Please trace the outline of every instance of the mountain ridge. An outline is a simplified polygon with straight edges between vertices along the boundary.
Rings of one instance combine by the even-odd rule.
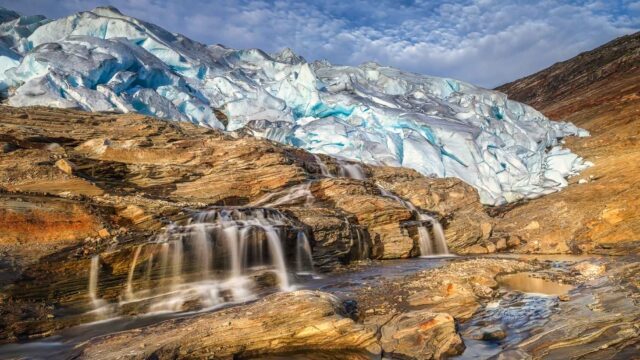
[[[503,214],[503,221],[496,231],[513,234],[528,242],[529,251],[569,251],[638,253],[637,241],[640,237],[640,191],[637,185],[640,181],[640,173],[632,164],[640,164],[640,65],[640,32],[614,40],[600,47],[531,75],[497,88],[511,96],[534,105],[551,118],[568,120],[590,131],[590,138],[565,138],[565,146],[596,165],[570,180],[569,186],[561,192],[526,203]]]
[[[600,81],[610,81],[640,77],[640,32],[619,37],[595,49],[584,52],[570,59],[556,63],[549,67],[535,73],[494,88],[507,94],[512,98],[531,105],[553,118],[559,119],[576,111],[576,105],[571,106],[567,103],[570,97],[575,102],[575,98],[585,96],[583,93]],[[628,89],[623,89],[622,93],[628,93]]]

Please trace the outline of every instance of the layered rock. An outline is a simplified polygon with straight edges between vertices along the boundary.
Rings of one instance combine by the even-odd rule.
[[[465,346],[457,330],[456,324],[467,321],[492,298],[498,295],[498,284],[495,279],[498,274],[530,270],[537,267],[524,261],[489,259],[453,261],[439,268],[421,271],[398,279],[382,280],[376,286],[363,288],[354,295],[361,307],[360,316],[365,324],[380,327],[380,343],[384,353],[393,356],[421,359],[436,359],[460,354],[465,350]]]
[[[445,233],[450,249],[456,253],[461,254],[472,252],[485,252],[473,246],[477,246],[484,248],[481,244],[488,244],[492,231],[494,221],[488,216],[480,202],[477,192],[470,186],[459,180],[454,178],[439,179],[424,177],[411,169],[382,167],[372,167],[372,178],[383,187],[388,189],[422,209],[426,209],[437,214],[445,224]]]
[[[409,236],[409,232],[400,225],[405,222],[412,220],[414,215],[399,203],[390,198],[384,197],[376,187],[369,183],[354,180],[338,179],[331,179],[318,182],[311,187],[312,192],[318,199],[329,202],[332,206],[354,215],[357,219],[357,223],[367,228],[372,244],[380,246],[376,257],[385,259],[402,258],[418,255],[419,251],[413,238]]]
[[[396,357],[408,357],[418,359],[439,359],[451,355],[459,354],[464,348],[463,342],[457,334],[454,319],[449,314],[432,312],[423,310],[418,310],[397,315],[381,327],[381,345],[385,355]]]
[[[61,313],[80,315],[88,309],[89,258],[99,253],[102,266],[100,295],[109,301],[118,297],[136,246],[154,241],[170,223],[186,224],[194,211],[212,206],[273,206],[280,209],[295,228],[308,234],[316,270],[329,271],[355,260],[405,258],[419,254],[416,214],[381,190],[381,185],[390,186],[376,178],[376,167],[364,167],[368,179],[340,178],[340,162],[323,156],[330,173],[324,175],[317,157],[303,151],[237,133],[232,135],[188,124],[166,122],[138,115],[119,115],[39,108],[21,109],[1,107],[3,118],[0,130],[4,150],[0,155],[1,202],[0,215],[0,246],[10,267],[10,276],[1,281],[13,285],[3,291],[3,298],[14,303],[5,315],[18,325],[1,333],[5,340],[39,336],[49,333],[51,329],[85,321],[81,316],[61,322],[56,320]],[[466,211],[456,194],[466,194],[470,187],[455,179],[432,179],[422,182],[420,175],[412,170],[410,181],[398,182],[392,191],[402,192],[405,186],[408,200],[414,182],[433,188],[438,198],[432,201],[414,199],[421,210],[445,220],[445,230],[454,237],[455,249],[461,251],[478,242],[478,223],[470,217],[462,217],[470,230],[467,234],[449,230],[449,220]],[[467,197],[473,211],[480,209],[477,195]],[[38,303],[46,310],[36,314],[25,309]],[[295,251],[288,248],[283,251],[288,257]],[[388,168],[385,173],[404,170]]]
[[[320,292],[296,291],[298,292],[274,294],[254,303],[186,319],[166,321],[137,330],[123,332],[94,339],[81,346],[75,358],[88,359],[146,359],[151,357],[159,359],[190,358],[228,358],[312,352],[344,354],[352,352],[370,356],[379,354],[380,350],[374,331],[356,323],[346,315],[341,301],[334,296]]]
[[[182,124],[172,124],[134,115],[122,116],[91,114],[70,111],[32,110],[26,111],[4,108],[8,122],[2,126],[4,141],[14,149],[2,155],[3,163],[0,173],[3,188],[12,192],[30,192],[85,199],[92,203],[113,208],[117,216],[112,226],[117,228],[130,222],[150,221],[154,217],[162,217],[162,212],[185,206],[266,204],[264,200],[310,181],[309,190],[315,202],[302,201],[284,202],[274,205],[291,209],[318,208],[321,215],[338,209],[337,215],[359,227],[374,249],[373,256],[383,258],[409,257],[418,253],[415,233],[407,223],[415,216],[401,204],[386,196],[373,183],[378,181],[375,175],[369,180],[329,178],[320,174],[316,158],[302,151],[249,137],[234,138],[213,130]],[[473,190],[462,182],[450,179],[426,179],[412,170],[407,180],[391,184],[393,189],[425,211],[430,211],[453,225],[445,227],[456,249],[462,250],[482,239],[480,221],[467,214],[473,213],[479,218],[486,217]],[[339,241],[349,243],[359,236],[350,225],[346,239],[341,236]],[[311,226],[319,221],[308,217],[315,212],[307,212],[306,218]],[[388,168],[387,173],[404,172],[399,168]],[[336,161],[328,159],[328,164],[335,168]]]
[[[56,244],[72,244],[91,236],[98,236],[103,228],[100,216],[96,214],[82,202],[60,198],[11,195],[5,194],[0,197],[0,241],[3,245],[18,244],[29,246]]]

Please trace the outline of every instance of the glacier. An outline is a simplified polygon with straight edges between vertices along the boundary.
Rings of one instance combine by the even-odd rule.
[[[0,90],[10,106],[38,105],[99,111],[136,112],[170,120],[183,121],[231,132],[238,130],[310,151],[370,164],[412,168],[427,176],[460,178],[477,189],[484,204],[496,205],[555,192],[567,185],[567,177],[576,174],[591,164],[561,146],[561,138],[568,136],[589,136],[588,132],[569,123],[552,121],[531,107],[508,99],[506,95],[452,79],[421,75],[371,63],[354,66],[336,66],[325,60],[309,62],[289,49],[271,55],[258,49],[238,50],[219,45],[205,45],[146,22],[124,15],[113,7],[100,7],[55,20],[37,16],[21,16],[4,8],[0,10]]]

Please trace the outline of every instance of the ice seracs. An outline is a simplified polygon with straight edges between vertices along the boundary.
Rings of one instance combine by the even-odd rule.
[[[218,45],[207,46],[122,14],[116,8],[104,7],[52,21],[41,18],[23,19],[8,11],[1,12],[0,37],[0,88],[13,106],[38,105],[81,108],[92,111],[135,112],[232,131],[243,128],[255,135],[320,153],[365,163],[408,167],[430,176],[460,178],[478,189],[483,203],[492,205],[544,195],[567,185],[565,178],[588,166],[576,155],[559,147],[559,139],[571,135],[585,136],[589,134],[569,123],[550,121],[532,107],[507,99],[506,95],[454,80],[410,73],[372,63],[355,66],[335,66],[326,61],[308,62],[289,49],[270,55],[258,49],[237,50]],[[16,21],[24,26],[18,31],[7,23]]]

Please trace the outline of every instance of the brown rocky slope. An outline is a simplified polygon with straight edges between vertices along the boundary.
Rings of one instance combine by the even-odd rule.
[[[558,253],[576,251],[618,253],[638,252],[640,236],[640,148],[640,32],[616,40],[532,75],[497,88],[516,100],[530,104],[551,118],[570,121],[590,131],[591,137],[566,139],[566,146],[587,160],[593,162],[594,166],[571,179],[569,187],[560,192],[508,208],[500,214],[495,232],[508,234],[526,242],[520,251],[546,253]]]
[[[491,219],[485,212],[474,189],[457,179],[431,179],[407,169],[362,167],[368,178],[361,180],[323,174],[317,158],[304,151],[237,133],[227,134],[189,124],[168,122],[138,115],[104,114],[58,109],[0,107],[0,276],[0,285],[4,286],[0,298],[0,341],[44,335],[51,330],[87,320],[66,316],[64,321],[53,321],[70,308],[82,315],[88,303],[87,283],[92,255],[101,254],[101,296],[109,300],[117,299],[138,245],[151,241],[171,223],[184,223],[192,212],[214,206],[260,206],[305,188],[310,195],[273,205],[289,218],[295,227],[309,233],[314,263],[317,271],[333,271],[352,260],[405,258],[420,255],[417,226],[421,221],[398,201],[384,194],[383,187],[414,203],[418,208],[441,220],[452,251],[460,253],[496,247],[490,240]],[[339,174],[339,163],[322,155],[323,164],[333,174]],[[139,261],[143,263],[150,254],[143,252]],[[290,249],[296,246],[292,243],[284,246]]]

